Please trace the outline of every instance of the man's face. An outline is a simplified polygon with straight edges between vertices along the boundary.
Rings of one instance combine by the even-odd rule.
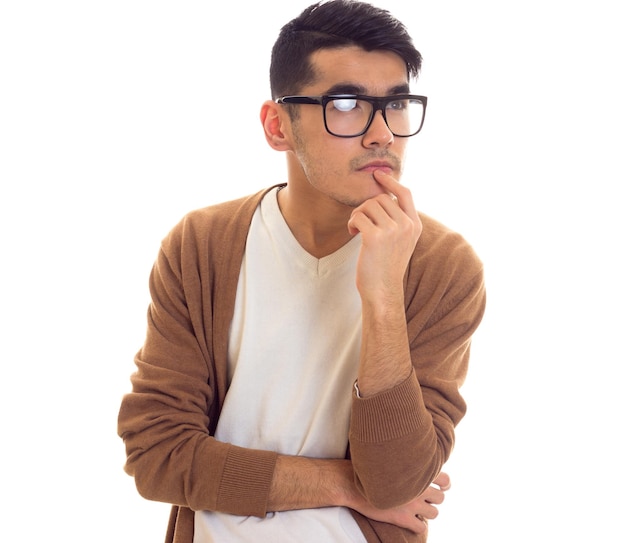
[[[329,134],[324,127],[322,107],[315,105],[298,105],[298,118],[292,123],[293,151],[299,167],[292,168],[292,174],[327,196],[342,204],[354,207],[384,191],[373,178],[373,170],[382,169],[397,179],[401,176],[403,160],[407,139],[395,137],[388,128],[379,110],[367,132],[361,136],[350,138],[341,138]],[[367,52],[356,46],[337,49],[325,49],[314,53],[311,60],[317,75],[315,82],[300,90],[299,94],[313,96],[328,94],[363,94],[380,97],[409,92],[407,69],[402,59],[394,53],[386,51]]]

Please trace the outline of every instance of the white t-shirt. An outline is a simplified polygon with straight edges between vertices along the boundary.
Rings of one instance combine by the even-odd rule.
[[[275,451],[283,454],[325,458],[344,458],[347,449],[352,387],[357,371],[361,340],[361,303],[355,284],[355,269],[361,242],[358,236],[336,252],[321,259],[314,258],[299,245],[282,216],[277,201],[277,191],[271,191],[263,200],[253,217],[239,279],[234,317],[231,327],[229,349],[229,388],[215,434],[218,440],[241,446]],[[203,511],[196,513],[194,543],[233,541],[316,543],[327,541],[350,543],[364,543],[365,539],[349,511],[339,507],[270,513],[263,519]]]

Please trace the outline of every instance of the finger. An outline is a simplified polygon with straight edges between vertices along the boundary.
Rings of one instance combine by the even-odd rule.
[[[362,203],[358,208],[354,209],[348,222],[348,228],[353,235],[357,231],[363,233],[365,229],[374,226],[379,227],[389,223],[389,221],[400,219],[404,214],[388,195],[382,195]]]
[[[398,204],[402,209],[406,211],[415,209],[411,193],[408,188],[404,186],[392,176],[381,170],[375,170],[373,173],[374,178],[389,194],[395,196]]]
[[[438,508],[430,504],[426,503],[420,507],[419,517],[420,517],[426,520],[432,520],[436,519],[439,514]]]
[[[375,225],[368,215],[360,209],[358,209],[353,211],[350,218],[348,222],[348,229],[350,234],[354,235],[357,233],[366,233],[370,229],[375,228]]]
[[[421,514],[417,514],[411,522],[410,529],[414,532],[418,534],[423,534],[427,533],[428,527],[427,520]]]
[[[432,484],[439,486],[441,490],[446,491],[451,488],[451,480],[448,474],[441,472],[435,479]]]
[[[406,227],[418,225],[421,230],[421,222],[418,217],[412,217],[400,207],[398,199],[395,195],[389,194],[382,194],[368,200],[355,209],[352,214],[363,213],[374,224],[378,226],[382,226],[386,224],[391,224],[390,221]]]
[[[443,503],[445,498],[445,492],[435,487],[431,487],[426,490],[423,494],[424,501],[431,504],[435,504],[439,505]]]
[[[387,215],[395,220],[402,217],[406,215],[405,211],[401,208],[399,202],[398,197],[394,194],[388,193],[390,194],[379,195],[373,200],[377,202],[381,208],[385,211]]]
[[[419,526],[417,530],[416,529],[416,533],[425,535],[428,534],[428,519],[424,518],[421,514],[416,516]]]

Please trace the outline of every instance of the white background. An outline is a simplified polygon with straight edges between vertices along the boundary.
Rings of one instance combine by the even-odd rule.
[[[15,532],[8,541],[161,542],[169,506],[141,500],[123,469],[124,451],[116,432],[117,410],[133,369],[132,357],[143,341],[148,274],[161,238],[188,210],[252,192],[285,179],[284,157],[266,147],[258,118],[259,106],[268,96],[267,72],[270,48],[281,26],[309,4],[300,0],[248,3],[184,1],[6,1],[0,4],[0,120],[1,322],[2,529]],[[617,1],[432,1],[378,0],[407,24],[424,58],[422,77],[413,90],[430,96],[425,130],[413,140],[404,181],[412,189],[419,208],[464,233],[485,262],[489,291],[488,312],[475,340],[471,370],[464,390],[470,407],[448,467],[454,486],[431,529],[431,542],[623,542],[624,426],[621,376],[624,363],[624,197],[625,104],[623,23]]]

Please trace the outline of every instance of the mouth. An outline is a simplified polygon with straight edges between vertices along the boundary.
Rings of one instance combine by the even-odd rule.
[[[394,168],[391,163],[384,161],[372,161],[357,169],[361,172],[372,173],[375,171],[380,170],[390,175]]]

